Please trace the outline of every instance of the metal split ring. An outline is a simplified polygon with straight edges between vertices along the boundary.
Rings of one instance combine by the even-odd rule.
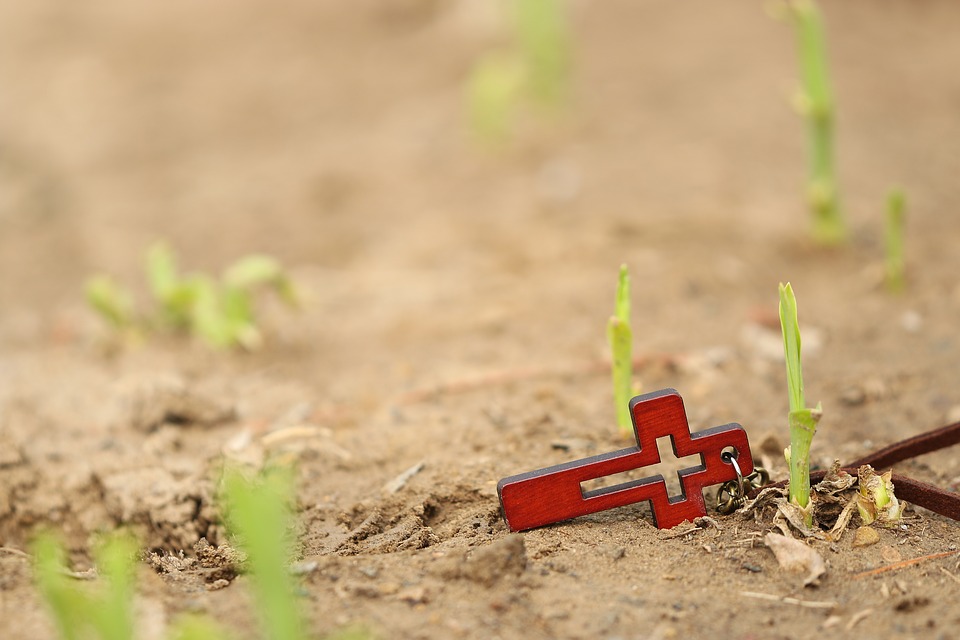
[[[764,485],[769,482],[769,473],[761,467],[755,467],[753,472],[747,476],[743,476],[735,455],[729,452],[725,452],[720,455],[722,460],[731,464],[736,472],[736,480],[731,480],[721,485],[716,494],[716,506],[719,513],[726,515],[734,512],[746,503],[749,492]]]

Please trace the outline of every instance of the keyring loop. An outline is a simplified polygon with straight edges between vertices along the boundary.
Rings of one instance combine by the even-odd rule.
[[[745,495],[744,486],[744,479],[736,458],[732,453],[725,452],[720,456],[724,461],[732,464],[736,473],[737,479],[738,495],[741,496]]]

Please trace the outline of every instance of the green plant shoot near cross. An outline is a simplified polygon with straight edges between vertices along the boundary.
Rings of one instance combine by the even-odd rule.
[[[801,337],[799,327],[796,299],[790,282],[785,285],[781,283],[779,287],[779,313],[783,337],[790,410],[788,416],[790,436],[790,446],[784,451],[789,468],[789,499],[803,510],[807,526],[812,525],[812,509],[810,505],[810,475],[809,464],[811,443],[822,414],[821,404],[812,409],[805,406],[804,390],[801,365]]]
[[[621,432],[629,434],[632,429],[632,419],[630,414],[629,403],[632,392],[632,333],[630,325],[630,280],[627,267],[624,263],[620,268],[615,303],[615,314],[609,318],[607,331],[612,357],[612,373],[615,407],[618,425]]]
[[[813,215],[813,236],[816,241],[826,245],[836,245],[846,240],[846,227],[840,207],[838,182],[836,176],[834,157],[834,101],[829,79],[823,24],[820,11],[814,0],[791,0],[787,5],[797,33],[802,87],[797,98],[797,108],[806,119],[808,132],[808,150],[809,178],[807,190],[807,199]]]

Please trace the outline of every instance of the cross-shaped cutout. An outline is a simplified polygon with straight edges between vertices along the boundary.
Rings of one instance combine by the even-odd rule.
[[[642,474],[636,469],[580,483],[582,495],[586,498],[605,488],[614,487],[642,477],[662,477],[665,484],[669,502],[675,502],[684,498],[683,489],[679,474],[679,470],[703,463],[702,457],[699,453],[678,458],[672,436],[663,436],[656,439],[659,462],[642,468]]]
[[[742,475],[749,475],[753,470],[753,463],[745,431],[739,424],[729,424],[690,434],[681,396],[672,388],[634,398],[630,404],[637,446],[506,478],[497,483],[504,519],[512,531],[521,531],[600,511],[643,501],[650,501],[655,524],[663,529],[706,514],[703,492],[704,487],[736,479],[736,472],[732,464],[721,458],[723,450],[732,446]],[[699,459],[699,464],[685,467],[676,473],[681,489],[669,492],[663,475],[648,475],[649,468],[673,457]],[[617,483],[617,475],[643,468],[642,478]],[[604,478],[601,488],[585,488],[584,483]],[[658,450],[658,439],[672,442],[663,453]]]

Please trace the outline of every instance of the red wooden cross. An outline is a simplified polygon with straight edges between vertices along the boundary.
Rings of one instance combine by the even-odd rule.
[[[736,479],[736,469],[720,455],[726,449],[732,448],[742,475],[747,477],[753,470],[753,462],[745,430],[738,424],[727,424],[691,434],[681,396],[673,388],[635,397],[630,406],[638,446],[632,447],[505,478],[498,483],[498,492],[504,517],[511,531],[522,531],[596,512],[643,501],[650,501],[655,525],[661,528],[670,528],[684,521],[707,515],[702,488]],[[701,464],[680,470],[681,496],[669,497],[662,474],[594,490],[585,490],[580,483],[660,463],[660,458],[656,443],[658,437],[670,436],[676,457],[700,455]]]

